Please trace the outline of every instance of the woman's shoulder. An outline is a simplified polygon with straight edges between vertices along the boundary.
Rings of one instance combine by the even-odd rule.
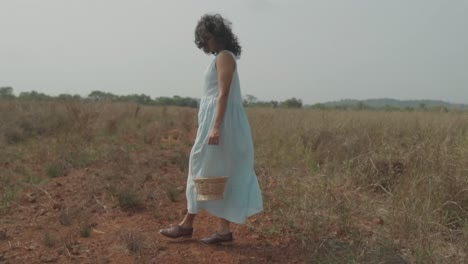
[[[237,60],[237,56],[232,52],[228,50],[221,50],[221,51],[217,53],[216,57],[222,56],[227,57],[231,57],[235,60]]]
[[[235,71],[237,67],[236,63],[237,65],[236,59],[234,54],[229,51],[225,50],[222,50],[216,54],[216,56],[215,60],[216,60],[215,66],[217,69],[217,66],[221,64],[222,65],[225,67],[233,67],[233,68]]]

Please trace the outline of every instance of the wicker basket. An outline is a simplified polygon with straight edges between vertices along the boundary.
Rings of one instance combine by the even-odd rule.
[[[227,175],[222,177],[199,178],[194,179],[195,184],[197,192],[197,200],[199,201],[216,200],[220,200],[224,199],[224,189],[228,179]]]

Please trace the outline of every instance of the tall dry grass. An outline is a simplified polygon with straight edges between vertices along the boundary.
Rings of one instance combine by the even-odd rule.
[[[249,109],[256,151],[257,170],[262,183],[267,211],[275,223],[275,229],[295,236],[302,241],[310,256],[312,263],[360,263],[364,262],[383,263],[402,257],[415,263],[462,263],[467,260],[468,244],[468,113],[411,112],[387,112]]]
[[[272,224],[266,225],[247,224],[251,230],[266,238],[279,235],[289,236],[302,243],[303,252],[311,263],[462,263],[467,261],[468,245],[468,114],[460,112],[381,112],[247,108],[254,139],[256,168],[264,199],[265,217]],[[187,171],[188,153],[196,126],[196,110],[173,107],[143,107],[135,104],[70,102],[66,103],[30,102],[0,102],[0,184],[0,209],[4,212],[14,205],[22,189],[30,185],[40,185],[49,178],[66,176],[70,171],[86,167],[94,174],[96,196],[104,190],[118,201],[123,210],[144,206],[159,199],[178,201],[176,183],[184,181]],[[147,184],[156,180],[157,186]]]

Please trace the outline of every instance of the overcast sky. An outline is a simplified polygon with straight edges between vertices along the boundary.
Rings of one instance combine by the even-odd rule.
[[[219,13],[230,20],[243,48],[243,54],[238,63],[242,93],[253,95],[262,100],[282,100],[293,97],[300,98],[307,104],[348,98],[361,99],[389,97],[399,99],[437,99],[459,103],[468,103],[468,0],[228,0],[199,0],[183,1],[129,0],[0,0],[0,86],[12,86],[16,94],[33,90],[51,95],[64,93],[86,95],[95,89],[121,95],[137,93],[153,97],[180,95],[200,98],[202,90],[203,72],[213,58],[198,50],[193,42],[195,25],[203,13]]]

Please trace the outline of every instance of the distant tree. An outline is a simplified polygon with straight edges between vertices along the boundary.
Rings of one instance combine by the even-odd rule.
[[[59,94],[57,97],[57,99],[62,100],[69,100],[73,99],[73,96],[69,94]]]
[[[198,101],[192,98],[188,97],[183,97],[185,98],[180,97],[179,96],[175,102],[176,105],[186,107],[190,107],[194,108],[198,107]]]
[[[320,109],[322,110],[327,108],[325,104],[321,103],[317,103],[311,106],[313,108]]]
[[[117,96],[113,94],[95,90],[96,91],[92,91],[88,96],[88,99],[90,99],[94,101],[100,101],[107,100],[114,101],[118,100],[118,96]]]
[[[153,103],[153,101],[150,96],[142,94],[136,97],[137,101],[137,102],[142,104],[149,105]]]
[[[174,101],[169,97],[159,97],[155,98],[155,103],[158,105],[173,105],[174,103]]]
[[[363,102],[361,101],[359,101],[356,107],[358,110],[363,110],[371,108]]]
[[[290,99],[288,99],[282,102],[282,106],[283,105],[288,108],[302,108],[302,101],[301,99],[297,99],[294,97]]]
[[[172,105],[184,107],[190,107],[194,108],[198,107],[198,100],[188,97],[184,97],[178,96],[176,95],[171,98],[169,97],[159,97],[155,98],[154,103],[157,105]]]
[[[173,95],[172,101],[173,99],[173,104],[179,106],[187,106],[184,104],[186,104],[185,100],[181,96],[175,95],[174,97]]]
[[[14,94],[13,93],[13,88],[11,87],[0,87],[0,99],[11,99],[15,98]]]
[[[347,105],[335,105],[333,108],[337,110],[348,110],[349,108],[349,106]]]
[[[274,108],[276,108],[278,105],[278,101],[270,101],[271,106]]]
[[[53,98],[43,93],[41,93],[34,91],[30,91],[32,92],[21,92],[18,97],[19,99],[26,100],[49,100]]]
[[[76,94],[75,95],[65,94],[59,94],[57,97],[58,100],[80,100],[82,99],[80,95]]]
[[[248,94],[244,96],[243,101],[243,105],[246,106],[250,106],[258,102],[258,98],[252,95]]]
[[[151,97],[144,94],[139,94],[141,95],[135,94],[131,94],[133,95],[120,96],[116,99],[117,101],[128,102],[133,102],[145,105],[149,105],[154,104],[154,102],[151,98]]]
[[[105,93],[100,91],[93,91],[88,95],[88,99],[90,99],[94,101],[98,101],[102,100],[105,96]]]

